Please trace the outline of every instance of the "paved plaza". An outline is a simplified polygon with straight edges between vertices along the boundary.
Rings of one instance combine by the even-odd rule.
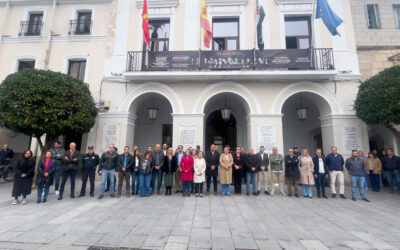
[[[1,183],[0,188],[0,249],[90,249],[106,249],[119,247],[121,249],[289,249],[400,249],[400,195],[395,194],[366,192],[371,204],[359,200],[355,202],[350,199],[349,187],[345,187],[348,199],[313,199],[273,196],[234,196],[230,197],[212,196],[203,198],[156,195],[146,198],[137,197],[114,199],[107,196],[102,200],[89,197],[70,199],[67,186],[64,200],[58,202],[53,191],[46,204],[36,204],[36,189],[28,199],[28,204],[11,206],[11,183]],[[80,190],[80,181],[77,177],[76,189]],[[100,186],[97,180],[96,189]]]

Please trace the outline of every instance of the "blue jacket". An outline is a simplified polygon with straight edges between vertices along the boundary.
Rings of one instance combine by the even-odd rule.
[[[344,170],[343,166],[344,164],[344,160],[342,155],[338,154],[337,154],[336,158],[331,152],[330,154],[328,154],[325,160],[325,163],[328,167],[330,171],[342,171]]]
[[[93,153],[93,155],[91,155],[88,153],[87,153],[83,155],[82,162],[83,169],[92,170],[96,170],[97,166],[99,163],[100,162],[99,155]]]

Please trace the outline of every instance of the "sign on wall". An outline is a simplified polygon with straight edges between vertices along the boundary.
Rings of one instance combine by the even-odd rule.
[[[311,69],[311,49],[284,49],[282,50],[266,50],[262,51],[256,50],[255,55],[255,64],[256,69],[264,70],[267,69]]]
[[[182,124],[180,125],[179,126],[179,130],[178,134],[179,136],[178,141],[178,145],[182,145],[184,149],[186,149],[190,147],[196,148],[197,130],[197,126],[194,124]]]
[[[341,124],[341,133],[342,153],[345,155],[351,155],[353,149],[354,150],[362,150],[362,140],[360,126],[359,124]]]
[[[276,128],[275,124],[259,124],[257,127],[257,137],[258,147],[263,146],[265,147],[265,152],[272,153],[272,148],[277,145],[276,144]]]
[[[222,70],[227,69],[231,70],[250,69],[254,68],[254,55],[252,50],[238,50],[234,51],[201,51],[200,64],[201,69],[217,69]]]
[[[188,71],[197,70],[199,67],[199,60],[198,62],[199,55],[199,51],[162,51],[160,52],[148,52],[148,70],[155,71],[166,71],[183,70]]]
[[[103,127],[103,131],[102,136],[103,134],[102,143],[102,150],[106,151],[108,149],[108,145],[110,144],[119,145],[120,135],[120,124],[118,123],[105,123]]]

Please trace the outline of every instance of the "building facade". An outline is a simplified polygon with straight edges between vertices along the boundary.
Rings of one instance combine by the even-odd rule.
[[[368,130],[366,125],[355,116],[353,105],[361,79],[350,0],[329,1],[333,9],[344,21],[338,30],[342,36],[332,37],[322,22],[313,18],[314,0],[259,0],[266,14],[262,27],[264,49],[260,50],[257,43],[257,33],[256,0],[206,0],[208,14],[213,31],[212,48],[204,48],[200,26],[200,0],[148,0],[148,7],[151,38],[150,48],[144,47],[141,29],[143,0],[89,0],[85,1],[65,0],[42,1],[18,0],[0,1],[0,25],[2,37],[0,45],[0,78],[4,79],[7,75],[24,67],[25,61],[34,60],[34,67],[69,73],[84,80],[88,84],[100,111],[95,125],[87,135],[74,135],[81,138],[81,148],[94,144],[98,151],[104,151],[109,143],[114,143],[118,147],[138,145],[142,152],[149,144],[166,143],[175,148],[179,145],[206,148],[211,144],[250,147],[264,145],[269,153],[274,145],[282,152],[295,145],[301,148],[307,148],[312,152],[320,146],[327,154],[333,144],[346,155],[350,155],[352,149],[369,150]],[[4,138],[11,142],[12,133],[3,129]],[[44,24],[38,35],[36,21]],[[76,138],[66,136],[65,143]]]
[[[353,19],[357,51],[359,62],[360,71],[362,76],[361,80],[364,81],[377,74],[386,68],[400,64],[400,0],[373,1],[369,0],[350,0]],[[389,147],[399,150],[400,142],[395,140],[393,133],[384,126],[376,125],[368,126],[370,145],[371,149],[376,149],[380,151]]]

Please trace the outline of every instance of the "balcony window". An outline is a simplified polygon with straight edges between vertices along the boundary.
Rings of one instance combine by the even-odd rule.
[[[213,50],[239,50],[239,18],[214,18],[213,21],[213,28],[212,26],[213,34]]]
[[[150,50],[153,51],[168,51],[169,49],[170,26],[170,20],[149,20],[150,42]]]
[[[377,29],[381,28],[380,21],[378,5],[376,4],[367,4],[366,6],[367,20],[368,28],[371,29]]]
[[[77,14],[77,19],[75,20],[71,20],[70,25],[70,35],[87,35],[91,34],[92,19],[91,21],[92,12],[90,11],[79,11]]]
[[[86,64],[86,60],[69,60],[68,75],[69,75],[79,80],[84,81],[85,75]]]
[[[18,60],[18,72],[19,72],[26,69],[33,69],[35,66],[35,60],[29,59],[20,59],[22,60]]]
[[[21,22],[19,36],[39,36],[41,35],[41,31],[43,24],[43,13],[30,13],[29,15],[29,19],[30,20]]]
[[[285,17],[285,29],[286,49],[306,49],[311,47],[311,33],[310,16],[303,16],[301,17]]]
[[[396,28],[399,29],[400,29],[400,4],[397,4],[393,5],[394,16],[395,20]]]

